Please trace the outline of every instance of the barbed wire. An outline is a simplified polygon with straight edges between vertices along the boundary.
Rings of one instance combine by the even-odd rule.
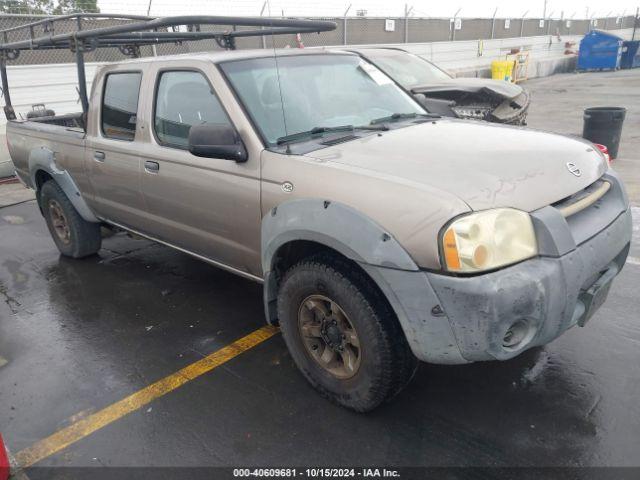
[[[297,47],[302,42],[306,47],[369,44],[391,44],[461,40],[480,40],[547,35],[581,35],[594,28],[611,30],[633,28],[634,16],[601,18],[588,20],[521,18],[517,19],[499,18],[458,18],[454,23],[448,18],[439,18],[403,15],[379,17],[361,17],[329,16],[320,17],[337,22],[336,30],[319,34],[303,34],[300,40],[294,35],[285,35],[274,37],[261,37],[239,38],[236,45],[240,49],[252,48]],[[72,52],[63,50],[35,50],[22,52],[19,58],[11,62],[12,65],[66,63],[75,61]],[[218,50],[219,46],[213,39],[204,41],[159,45],[154,49],[144,46],[139,54],[146,56],[154,54],[161,55]],[[23,9],[16,12],[0,14],[0,30],[32,22],[42,17],[32,13],[27,15]],[[118,61],[124,57],[116,48],[94,50],[86,54],[86,62],[99,62]],[[41,8],[43,4],[50,4],[50,0],[0,0],[0,7],[5,8],[23,1],[33,2],[29,6]],[[56,22],[56,33],[73,32],[78,28],[74,20]],[[66,0],[66,7],[83,8],[95,8],[96,0]],[[123,14],[147,14],[139,11],[139,0],[131,0],[129,7],[109,12]],[[230,15],[234,12],[221,12],[215,9],[192,12],[184,8],[177,12],[165,12],[166,16],[175,13],[221,14]],[[29,40],[27,29],[10,33],[8,40]],[[84,21],[84,28],[91,28],[91,22],[104,26],[114,25],[115,19]],[[273,8],[265,8],[251,15],[274,16]],[[235,0],[241,6],[252,7],[256,4],[251,0]],[[228,27],[203,26],[204,29],[224,30]],[[166,0],[154,0],[162,7],[163,2],[175,4]],[[190,0],[192,5],[199,4],[198,0]],[[43,33],[36,30],[35,35]],[[319,18],[305,16],[301,18]]]
[[[445,19],[454,17],[473,18],[491,18],[494,12],[498,12],[497,18],[541,18],[542,11],[536,12],[534,8],[520,13],[520,6],[515,7],[511,1],[504,6],[504,0],[494,0],[499,7],[489,6],[481,7],[477,1],[471,8],[461,0],[457,4],[465,5],[456,16],[456,9],[438,5],[434,5],[423,0],[411,0],[407,3],[384,0],[365,0],[352,2],[348,0],[328,0],[324,2],[293,0],[190,0],[178,2],[171,0],[0,0],[0,13],[23,14],[49,14],[61,4],[65,13],[72,11],[85,11],[93,9],[97,6],[101,12],[133,14],[139,15],[148,13],[159,16],[182,14],[257,16],[299,16],[354,17],[360,16],[371,17],[405,17],[405,12],[410,11],[409,16],[416,18],[438,18]],[[614,18],[633,14],[635,9],[630,2],[627,8],[615,10],[615,2],[603,9],[601,2],[597,4],[601,10],[588,8],[587,4],[577,10],[570,8],[563,10],[563,5],[576,5],[572,2],[553,1],[554,8],[544,16],[548,19],[595,19]]]

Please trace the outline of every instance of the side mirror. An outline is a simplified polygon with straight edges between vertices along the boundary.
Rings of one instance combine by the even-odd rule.
[[[188,147],[190,152],[194,155],[201,157],[214,158],[232,160],[238,162],[245,162],[248,158],[247,152],[235,129],[231,125],[221,124],[204,124],[191,126],[188,139]]]

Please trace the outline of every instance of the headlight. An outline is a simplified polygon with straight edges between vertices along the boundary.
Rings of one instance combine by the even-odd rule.
[[[501,208],[466,215],[456,220],[447,227],[442,238],[442,248],[446,269],[453,272],[476,272],[494,269],[532,257],[537,254],[537,244],[532,222],[528,213],[513,209]]]
[[[487,118],[491,110],[491,106],[455,106],[451,108],[457,116],[461,118],[465,118],[478,119],[482,120]]]

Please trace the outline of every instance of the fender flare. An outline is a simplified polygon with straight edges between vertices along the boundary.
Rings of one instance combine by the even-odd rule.
[[[320,199],[296,199],[284,203],[270,210],[262,220],[261,235],[262,266],[264,274],[264,298],[266,319],[273,324],[277,318],[275,302],[277,298],[278,279],[273,267],[278,252],[281,247],[293,241],[310,241],[327,246],[361,265],[370,265],[398,270],[418,271],[419,267],[395,238],[381,226],[364,214],[344,204]],[[375,283],[379,284],[379,279],[374,279]]]
[[[56,163],[56,153],[50,149],[45,147],[40,147],[30,151],[28,162],[32,185],[37,189],[36,176],[39,171],[44,171],[50,175],[62,189],[82,218],[88,222],[99,223],[100,221],[95,215],[86,203],[77,186],[68,172],[59,168]]]

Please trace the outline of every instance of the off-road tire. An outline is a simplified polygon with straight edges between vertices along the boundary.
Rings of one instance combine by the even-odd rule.
[[[283,336],[294,362],[309,383],[325,397],[335,403],[359,412],[366,412],[391,399],[405,387],[414,375],[417,365],[417,360],[410,350],[403,332],[393,311],[371,280],[359,267],[335,255],[322,254],[301,261],[290,268],[283,277],[278,294],[278,317]],[[358,333],[362,356],[358,370],[352,378],[338,379],[318,364],[306,350],[298,325],[298,314],[301,303],[311,295],[322,295],[330,298],[340,305]]]
[[[53,240],[62,255],[74,258],[82,258],[97,253],[101,247],[101,233],[99,224],[86,221],[79,214],[60,186],[54,180],[49,180],[42,185],[39,196],[41,209]],[[68,242],[63,241],[57,233],[53,224],[52,211],[52,205],[57,206],[64,215],[69,232]]]

